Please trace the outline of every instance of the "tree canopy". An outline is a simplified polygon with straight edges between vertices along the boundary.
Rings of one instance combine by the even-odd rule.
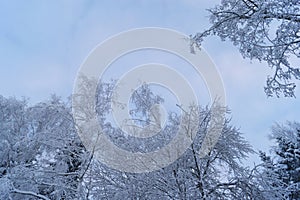
[[[223,40],[229,40],[237,47],[244,58],[255,59],[260,61],[264,61],[274,70],[274,74],[267,77],[266,84],[264,90],[267,96],[277,96],[294,97],[296,85],[295,80],[300,80],[300,73],[299,66],[294,66],[293,60],[300,58],[300,1],[296,0],[222,0],[220,4],[209,10],[211,27],[204,31],[191,36],[192,41],[192,45],[200,47],[204,37],[211,35],[219,36]]]
[[[114,83],[100,83],[98,87],[96,110],[98,114],[98,121],[107,136],[114,144],[129,152],[148,152],[158,150],[163,147],[172,140],[177,131],[180,118],[191,119],[190,115],[197,116],[200,120],[183,120],[183,125],[187,135],[191,133],[190,128],[197,127],[197,133],[188,149],[174,162],[158,170],[145,173],[131,173],[113,169],[98,160],[94,155],[94,151],[86,150],[76,132],[76,125],[72,117],[70,104],[62,101],[54,95],[47,101],[31,106],[24,100],[0,97],[0,199],[130,199],[239,199],[299,199],[299,155],[300,127],[298,123],[292,123],[287,126],[274,126],[272,135],[276,142],[272,156],[261,152],[262,163],[251,169],[243,165],[242,161],[254,151],[237,128],[233,126],[228,118],[224,122],[221,135],[216,144],[205,156],[201,155],[201,149],[214,113],[210,107],[192,106],[192,110],[181,113],[173,112],[168,113],[166,124],[161,131],[154,136],[147,138],[137,138],[124,133],[119,127],[109,121],[111,96]],[[153,105],[163,103],[164,99],[151,90],[146,84],[135,91],[131,100],[132,106],[129,114],[135,119],[142,119],[135,122],[143,127],[152,122],[151,111]],[[91,80],[85,79],[85,83],[82,88],[82,94],[76,94],[75,98],[82,98],[87,91]],[[88,109],[85,114],[89,114]]]
[[[221,137],[216,145],[205,157],[201,157],[199,153],[203,139],[207,133],[213,113],[209,107],[193,107],[195,112],[191,113],[187,112],[183,117],[175,113],[169,113],[165,127],[156,135],[152,137],[141,139],[124,134],[121,129],[107,121],[110,109],[108,105],[111,101],[112,83],[103,83],[98,86],[97,105],[97,110],[99,122],[106,134],[114,144],[130,152],[146,152],[158,150],[171,141],[177,132],[180,116],[188,119],[191,114],[196,115],[200,120],[201,124],[195,124],[199,129],[193,143],[180,158],[170,165],[155,171],[147,173],[131,173],[115,170],[97,160],[92,151],[88,152],[76,134],[74,121],[72,118],[70,105],[53,96],[50,100],[29,107],[26,101],[0,97],[0,199],[137,199],[156,199],[160,198],[169,199],[240,199],[244,197],[250,198],[259,194],[258,190],[251,182],[251,173],[242,165],[241,161],[254,151],[238,130],[230,124],[230,120],[225,121]],[[136,122],[143,126],[151,123],[151,108],[154,104],[163,102],[162,98],[155,94],[147,85],[143,85],[135,94],[132,100],[133,106],[131,112],[132,117],[140,116],[145,122]],[[184,125],[188,135],[194,121],[187,120]],[[86,86],[82,88],[83,94],[89,90]],[[85,80],[87,86],[91,80]],[[83,96],[78,94],[78,99]]]

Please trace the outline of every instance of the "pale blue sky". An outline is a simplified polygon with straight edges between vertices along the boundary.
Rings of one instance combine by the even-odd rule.
[[[208,26],[207,9],[220,1],[184,0],[154,0],[150,1],[142,0],[123,0],[77,1],[65,0],[61,1],[39,0],[18,1],[14,0],[8,1],[0,0],[0,94],[5,96],[30,97],[33,103],[47,99],[52,92],[65,98],[71,94],[77,71],[80,65],[92,49],[98,44],[114,34],[134,28],[149,27],[160,27],[173,29],[189,35],[201,31]],[[267,68],[265,63],[250,62],[249,60],[243,60],[236,49],[229,42],[222,42],[216,37],[206,39],[203,46],[211,57],[219,70],[225,85],[228,104],[232,111],[232,121],[234,125],[240,128],[255,149],[267,149],[269,144],[268,137],[271,125],[275,122],[283,123],[287,120],[297,120],[300,113],[300,93],[298,88],[296,92],[298,99],[266,98],[263,89],[266,77],[271,71]]]

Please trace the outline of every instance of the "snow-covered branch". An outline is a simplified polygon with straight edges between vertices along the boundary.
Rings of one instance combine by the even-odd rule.
[[[28,191],[21,190],[14,188],[10,191],[13,193],[17,193],[20,194],[33,196],[38,198],[41,199],[46,200],[50,200],[49,198],[43,195],[35,193],[36,192]]]

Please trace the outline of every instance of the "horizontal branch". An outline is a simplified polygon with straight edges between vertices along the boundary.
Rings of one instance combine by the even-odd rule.
[[[33,196],[44,200],[50,200],[49,198],[43,195],[35,193],[36,192],[28,191],[21,190],[14,188],[12,188],[14,189],[10,192],[15,193],[27,195]]]

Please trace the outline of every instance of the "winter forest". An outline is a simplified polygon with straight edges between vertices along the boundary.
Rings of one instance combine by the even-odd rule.
[[[76,93],[70,92],[70,96],[66,99],[54,94],[46,100],[35,103],[30,103],[30,97],[11,97],[0,94],[0,200],[30,200],[41,199],[45,200],[68,199],[76,200],[121,199],[174,199],[233,200],[237,199],[270,200],[300,200],[300,119],[277,121],[268,125],[270,129],[264,136],[274,144],[266,150],[254,148],[252,143],[247,140],[239,125],[232,122],[234,115],[229,106],[223,106],[214,101],[206,105],[173,105],[176,110],[168,110],[164,126],[158,133],[151,137],[140,138],[124,133],[122,129],[110,121],[112,110],[111,106],[114,102],[113,93],[117,80],[105,81],[91,79],[80,75],[81,84]],[[191,52],[202,47],[203,43],[211,37],[217,37],[219,43],[228,42],[234,46],[245,60],[260,61],[269,73],[262,88],[267,99],[298,99],[300,72],[297,61],[300,57],[300,0],[223,0],[207,11],[209,28],[191,34],[189,39]],[[175,138],[180,124],[188,138],[195,131],[191,144],[175,161],[168,165],[149,172],[139,173],[114,169],[97,158],[95,131],[92,124],[88,125],[85,130],[90,138],[93,148],[88,148],[78,133],[79,125],[74,118],[74,104],[80,112],[82,118],[89,119],[94,118],[88,107],[94,110],[97,116],[97,122],[108,139],[120,148],[130,152],[146,153],[161,149]],[[150,84],[144,83],[132,93],[130,99],[130,108],[129,113],[135,123],[142,127],[150,126],[158,117],[153,110],[154,106],[169,103]],[[221,113],[225,115],[220,134],[215,144],[208,148],[205,156],[200,153],[206,136],[217,115]],[[96,85],[95,105],[84,98],[90,94],[92,86]],[[255,155],[260,159],[250,166],[245,164],[251,155]],[[84,102],[85,106],[75,105],[74,101]],[[125,165],[122,159],[119,165]]]

